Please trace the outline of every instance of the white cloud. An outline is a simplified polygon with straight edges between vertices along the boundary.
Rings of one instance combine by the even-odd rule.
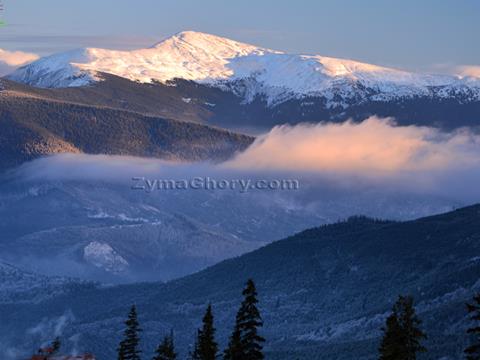
[[[396,194],[405,193],[427,195],[464,201],[468,203],[480,200],[480,135],[467,129],[447,133],[433,128],[413,126],[396,126],[391,120],[372,117],[359,124],[349,122],[341,124],[303,124],[295,126],[280,126],[261,136],[245,151],[226,163],[219,164],[199,163],[178,163],[152,159],[118,156],[75,154],[63,154],[39,159],[21,166],[12,174],[28,180],[76,180],[117,182],[131,185],[132,177],[144,177],[152,179],[190,179],[198,176],[220,178],[267,178],[298,179],[306,192],[308,188],[316,193],[310,199],[323,196],[325,191],[332,193],[332,189],[347,193],[363,192],[367,188]]]
[[[10,66],[21,66],[36,60],[40,57],[37,55],[32,53],[28,53],[20,51],[9,51],[0,49],[0,61]]]
[[[0,49],[0,75],[4,75],[12,71],[16,68],[36,60],[40,57],[36,54],[19,51],[11,51]]]
[[[480,65],[468,65],[464,66],[459,66],[455,68],[455,73],[463,77],[469,77],[480,78]]]
[[[265,135],[258,138],[251,147],[231,161],[227,165],[233,168],[246,169],[262,169],[330,173],[359,174],[367,177],[402,173],[439,171],[453,167],[467,168],[480,165],[480,137],[466,130],[462,130],[451,133],[444,133],[434,128],[411,126],[396,126],[391,120],[372,117],[359,124],[350,122],[339,124],[303,124],[295,126],[278,126]]]

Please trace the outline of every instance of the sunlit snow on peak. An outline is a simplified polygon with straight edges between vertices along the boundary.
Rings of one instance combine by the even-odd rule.
[[[41,87],[58,87],[83,86],[99,79],[98,72],[103,72],[144,83],[159,82],[164,83],[176,79],[184,79],[219,87],[236,92],[248,101],[259,95],[265,96],[271,105],[294,97],[315,96],[323,96],[328,99],[340,98],[349,99],[361,88],[373,89],[379,99],[400,96],[424,96],[430,93],[429,87],[448,86],[473,86],[471,82],[466,82],[456,76],[419,74],[350,60],[312,55],[288,54],[235,41],[226,38],[194,31],[185,31],[168,38],[149,48],[127,51],[88,48],[50,56],[19,69],[11,75],[10,79]],[[237,82],[245,83],[238,88]]]

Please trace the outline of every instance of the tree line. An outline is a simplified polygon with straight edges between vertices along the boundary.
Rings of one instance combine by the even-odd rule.
[[[249,279],[242,293],[243,299],[236,315],[235,324],[226,349],[220,354],[218,344],[215,339],[215,332],[213,310],[210,303],[207,308],[202,320],[202,326],[197,332],[193,349],[189,355],[189,360],[215,360],[223,357],[224,360],[264,360],[263,347],[265,340],[259,333],[259,329],[264,324],[257,306],[257,291],[253,280]],[[118,360],[141,360],[141,351],[139,347],[141,330],[138,320],[136,306],[133,305],[125,322],[126,326],[123,335],[123,339],[117,348]],[[173,330],[169,335],[165,336],[156,349],[153,360],[176,360],[178,356],[174,344]]]
[[[197,330],[195,342],[192,350],[189,355],[189,360],[214,360],[222,358],[224,360],[264,360],[263,347],[265,340],[259,333],[259,329],[264,325],[257,305],[258,301],[256,288],[254,282],[250,278],[243,291],[243,300],[237,313],[234,328],[232,332],[226,349],[221,354],[215,338],[214,316],[211,304],[209,304],[203,317],[201,328]],[[422,343],[427,339],[427,335],[421,328],[421,321],[417,315],[414,305],[414,299],[410,296],[399,296],[393,307],[382,328],[383,334],[379,349],[379,360],[416,360],[418,355],[428,351]],[[121,341],[118,348],[118,360],[141,360],[141,351],[139,347],[141,329],[137,317],[136,306],[132,307],[125,323],[126,327]],[[480,360],[480,293],[474,297],[472,304],[466,304],[470,319],[474,325],[466,331],[472,338],[472,342],[464,351],[466,360]],[[158,346],[152,360],[174,360],[178,358],[174,343],[173,330],[169,335],[165,336]]]

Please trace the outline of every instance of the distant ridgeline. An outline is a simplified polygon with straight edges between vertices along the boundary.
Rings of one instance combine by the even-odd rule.
[[[436,126],[450,129],[478,124],[480,112],[480,79],[472,76],[421,74],[344,59],[339,59],[316,55],[289,54],[199,32],[185,31],[164,40],[149,48],[124,51],[90,48],[79,49],[42,58],[15,71],[8,79],[38,88],[69,88],[66,95],[61,91],[42,92],[52,98],[85,103],[111,106],[169,118],[200,121],[231,128],[254,127],[268,128],[278,124],[329,121],[338,122],[350,119],[360,121],[370,116],[393,117],[401,124],[409,124]]]
[[[242,43],[212,35],[188,31],[175,35],[149,48],[126,51],[86,48],[48,56],[21,67],[0,82],[0,170],[47,154],[71,152],[132,155],[185,160],[224,160],[248,146],[254,139],[233,132],[250,131],[254,134],[282,124],[356,121],[360,122],[372,116],[391,117],[400,125],[432,126],[448,130],[480,126],[480,78],[449,75],[418,74],[349,60],[312,55],[294,55]],[[217,127],[231,129],[231,133]]]

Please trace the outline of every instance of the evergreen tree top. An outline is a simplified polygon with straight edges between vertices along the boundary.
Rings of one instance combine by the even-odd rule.
[[[207,308],[204,316],[202,320],[202,327],[200,331],[199,329],[197,340],[197,351],[198,359],[203,360],[215,360],[217,356],[218,350],[218,345],[215,340],[215,333],[214,320],[212,308],[210,303]]]
[[[426,352],[426,348],[420,342],[426,338],[426,334],[420,329],[421,320],[417,317],[413,303],[413,298],[410,296],[400,296],[392,308],[392,312],[386,320],[386,325],[383,329],[384,335],[379,349],[380,355],[380,360],[415,360],[418,352]]]
[[[162,341],[158,347],[156,351],[156,354],[153,360],[173,360],[177,359],[177,355],[175,351],[174,341],[173,330],[169,335],[165,336]]]
[[[139,334],[142,330],[139,325],[137,317],[136,305],[133,305],[130,310],[128,316],[127,320],[125,322],[126,327],[124,331],[124,338],[120,343],[118,349],[118,360],[140,360],[141,351],[139,348],[139,343],[140,341]]]
[[[224,360],[261,360],[265,358],[262,351],[265,339],[258,334],[258,329],[264,325],[259,311],[257,307],[258,300],[256,287],[252,279],[249,279],[242,293],[244,298],[237,313],[235,326],[227,348],[224,353]]]
[[[256,287],[253,280],[252,279],[248,279],[245,287],[242,293],[245,296],[252,296],[256,298],[257,294],[258,296],[257,292]]]

